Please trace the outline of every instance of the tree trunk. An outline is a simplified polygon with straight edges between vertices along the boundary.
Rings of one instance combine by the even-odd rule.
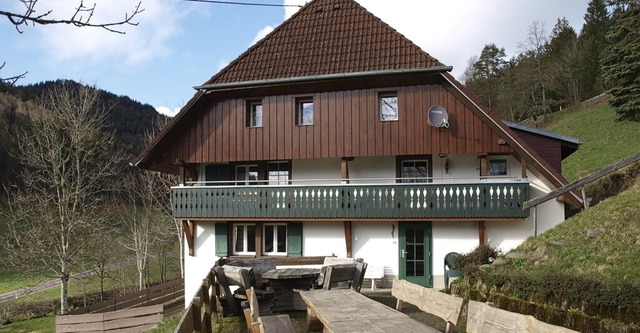
[[[61,302],[60,314],[65,314],[67,313],[69,309],[68,300],[68,290],[69,274],[66,267],[63,269],[63,273],[60,279],[61,281],[61,292],[60,296]]]

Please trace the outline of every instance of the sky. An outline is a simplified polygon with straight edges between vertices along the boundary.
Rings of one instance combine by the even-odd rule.
[[[125,34],[118,34],[95,28],[78,28],[70,25],[22,26],[21,33],[4,17],[0,17],[0,65],[5,62],[5,66],[0,72],[0,77],[8,77],[28,72],[17,84],[21,85],[59,79],[73,79],[151,105],[161,112],[170,115],[177,113],[195,93],[193,87],[202,84],[260,39],[297,11],[298,7],[264,7],[216,4],[178,0],[142,0],[143,12],[133,18],[138,25],[119,27]],[[589,0],[357,0],[360,4],[444,64],[453,66],[453,75],[458,79],[467,67],[470,58],[479,55],[484,45],[491,43],[504,48],[508,57],[519,54],[534,21],[541,23],[549,36],[558,18],[565,17],[579,34]],[[134,10],[139,0],[92,0],[84,3],[97,3],[92,23],[119,21]],[[36,8],[38,14],[51,10],[50,18],[68,19],[81,0],[41,0]],[[306,0],[233,0],[283,5],[303,5]],[[24,11],[19,0],[4,0],[0,10],[19,12]]]

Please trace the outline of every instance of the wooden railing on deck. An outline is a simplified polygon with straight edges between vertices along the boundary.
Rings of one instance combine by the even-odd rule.
[[[196,293],[189,306],[183,315],[174,333],[190,333],[195,332],[212,333],[212,318],[217,322],[217,308],[215,279],[213,271],[211,269],[204,279],[201,286]]]

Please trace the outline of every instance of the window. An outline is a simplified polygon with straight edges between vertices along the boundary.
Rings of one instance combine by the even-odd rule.
[[[247,102],[247,106],[246,125],[248,127],[262,127],[262,120],[263,116],[262,109],[262,100],[257,100],[255,101],[251,101]]]
[[[268,172],[268,185],[284,185],[288,184],[289,180],[290,171],[290,164],[287,162],[269,162],[267,166]]]
[[[313,125],[313,101],[310,97],[296,100],[297,116],[297,125]]]
[[[244,252],[239,253],[246,253],[255,255],[255,237],[256,226],[252,223],[244,223],[232,224],[230,229],[227,223],[215,223],[215,256],[222,257],[236,254],[236,249]],[[287,256],[298,257],[302,256],[303,245],[302,222],[289,222],[278,224],[268,224],[274,226],[274,240],[278,241],[273,245],[273,249],[277,250],[279,255],[283,242],[285,242]],[[284,230],[279,226],[285,226],[287,230]],[[286,238],[280,236],[284,234]]]
[[[385,93],[380,95],[379,99],[380,103],[380,121],[398,121],[398,99],[396,93]]]
[[[262,253],[269,255],[287,255],[287,223],[264,223],[262,226],[262,237],[263,241],[262,248]],[[233,255],[256,255],[256,224],[250,223],[235,223],[233,226]]]
[[[236,168],[236,184],[243,184],[256,185],[258,178],[258,169],[257,165],[237,165]]]
[[[278,254],[287,255],[287,224],[263,224],[263,248],[265,254]]]
[[[413,161],[402,161],[401,166],[401,175],[403,183],[423,183],[428,181],[429,174],[428,169],[428,161],[424,160],[415,160]]]
[[[233,248],[234,254],[240,255],[243,254],[255,254],[255,224],[234,224],[233,233]]]
[[[506,176],[507,174],[507,160],[505,159],[490,159],[488,165],[488,175],[491,176]]]

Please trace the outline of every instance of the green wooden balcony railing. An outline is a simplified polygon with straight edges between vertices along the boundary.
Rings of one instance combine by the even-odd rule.
[[[343,219],[347,220],[370,219],[478,219],[523,218],[529,217],[529,210],[522,210],[522,206],[529,198],[529,183],[525,181],[456,183],[449,184],[427,183],[360,185],[349,184],[339,185],[230,186],[189,186],[173,187],[172,194],[173,217],[178,218],[203,218],[231,220],[268,219],[300,220],[309,219]]]

